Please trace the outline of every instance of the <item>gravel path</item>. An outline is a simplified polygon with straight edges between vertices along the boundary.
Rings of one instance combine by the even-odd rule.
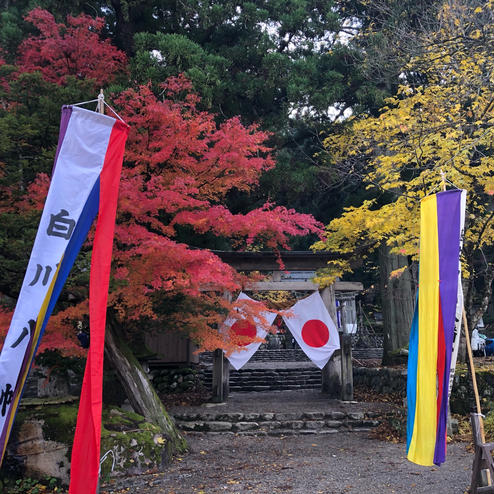
[[[422,467],[408,462],[405,457],[405,445],[379,441],[362,432],[339,432],[330,434],[306,435],[293,435],[282,437],[262,437],[232,434],[192,433],[186,434],[190,452],[167,466],[159,473],[121,479],[102,486],[100,494],[123,493],[144,494],[379,494],[463,494],[469,486],[473,456],[462,442],[448,446],[447,462],[441,467]],[[317,390],[252,393],[233,393],[225,404],[204,404],[196,407],[186,406],[169,407],[171,413],[248,412],[271,412],[276,413],[302,411],[387,412],[397,407],[390,403],[343,402],[329,399]]]
[[[190,452],[166,467],[163,472],[118,480],[102,486],[101,494],[124,492],[140,494],[246,494],[250,493],[269,494],[391,494],[464,494],[469,484],[473,455],[467,451],[464,443],[453,444],[448,447],[447,463],[440,467],[421,467],[406,461],[404,444],[394,444],[371,439],[364,433],[338,433],[321,436],[288,436],[283,438],[228,435],[197,434],[187,436]]]
[[[182,413],[205,413],[209,412],[218,413],[229,413],[238,412],[242,413],[257,412],[265,412],[280,413],[306,411],[323,411],[364,412],[369,411],[386,412],[396,407],[390,403],[368,402],[344,402],[329,398],[318,390],[310,390],[276,391],[231,393],[227,402],[218,404],[208,403],[197,406],[171,406],[167,409],[171,414]]]

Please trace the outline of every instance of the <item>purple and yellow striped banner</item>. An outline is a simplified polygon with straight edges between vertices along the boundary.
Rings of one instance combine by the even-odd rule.
[[[446,425],[448,406],[448,394],[455,329],[455,318],[458,305],[461,239],[464,223],[466,191],[457,189],[443,192],[424,198],[421,203],[419,288],[410,337],[408,369],[407,396],[408,407],[407,428],[407,453],[409,461],[426,466],[444,463],[446,452]]]

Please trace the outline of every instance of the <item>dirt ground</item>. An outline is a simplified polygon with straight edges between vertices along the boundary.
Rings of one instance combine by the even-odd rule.
[[[144,475],[114,481],[102,486],[101,494],[113,494],[125,492],[140,494],[246,494],[250,493],[271,494],[285,493],[296,494],[463,494],[469,485],[473,455],[467,451],[464,443],[449,444],[447,460],[441,467],[422,467],[406,461],[404,445],[385,442],[369,438],[367,433],[338,433],[318,436],[256,437],[229,435],[196,434],[187,436],[190,448],[189,453],[177,459],[160,473]]]
[[[406,458],[405,444],[384,442],[365,432],[339,432],[328,434],[256,437],[232,434],[190,433],[186,436],[190,449],[189,453],[177,458],[160,472],[117,480],[102,485],[100,494],[132,493],[141,494],[282,494],[463,494],[469,486],[473,456],[466,448],[466,443],[453,443],[448,446],[447,461],[440,467],[423,467],[410,463]],[[175,406],[170,409],[171,413],[190,412],[201,413],[217,411],[228,412],[274,412],[339,410],[344,411],[371,411],[388,412],[398,406],[392,403],[344,402],[329,399],[319,391],[309,391],[258,393],[237,393],[230,396],[228,403],[219,405],[205,404],[198,406]]]

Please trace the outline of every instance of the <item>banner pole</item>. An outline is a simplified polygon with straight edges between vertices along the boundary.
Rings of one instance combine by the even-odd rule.
[[[101,87],[97,100],[98,98],[97,108],[97,112],[103,114],[105,113],[104,106],[104,93],[102,88]]]
[[[465,334],[467,346],[467,350],[472,381],[476,405],[477,414],[479,419],[479,428],[480,438],[482,443],[486,443],[484,427],[483,417],[481,409],[480,399],[478,389],[472,351],[469,334],[468,326],[464,306],[463,309],[463,315],[462,315]],[[491,485],[491,478],[489,470],[487,470],[486,475],[487,485]]]
[[[463,306],[463,311],[462,315],[465,335],[466,338],[467,350],[469,362],[472,379],[473,388],[475,397],[477,413],[481,416],[481,407],[480,400],[477,383],[475,370],[473,358],[473,354],[470,341],[468,326],[466,316],[465,309]],[[485,442],[482,420],[481,421],[481,427],[482,441]]]

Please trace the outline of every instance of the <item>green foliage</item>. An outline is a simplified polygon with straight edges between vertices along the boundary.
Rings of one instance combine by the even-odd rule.
[[[39,172],[50,174],[57,142],[61,106],[69,101],[74,102],[83,101],[92,91],[90,83],[72,78],[68,80],[66,86],[59,86],[44,80],[39,73],[24,73],[20,74],[12,73],[11,77],[6,81],[7,87],[0,89],[0,97],[3,103],[0,114],[0,164],[3,165],[4,177],[0,183],[6,186],[9,182],[18,184],[22,193],[27,184],[32,182]]]
[[[21,20],[17,8],[12,8],[12,9],[4,11],[0,13],[0,45],[3,49],[0,53],[9,62],[14,62],[17,47],[23,38],[23,31],[21,27]]]
[[[46,477],[42,479],[35,479],[27,477],[29,478],[15,479],[4,479],[4,483],[2,493],[5,494],[40,494],[49,493],[53,494],[58,492],[62,492],[60,480],[53,477]],[[0,487],[2,487],[2,482],[0,479]]]
[[[192,82],[197,91],[202,95],[204,104],[209,108],[216,101],[223,85],[222,78],[231,62],[220,56],[208,53],[196,43],[183,35],[177,34],[166,34],[159,32],[155,34],[143,33],[136,34],[135,39],[136,54],[131,62],[132,77],[139,83],[147,84],[150,80],[157,84],[164,82],[168,77],[184,73]]]
[[[64,87],[45,81],[39,73],[17,74],[15,67],[3,65],[0,69],[0,77],[4,76],[5,85],[0,85],[0,99],[3,103],[0,107],[0,187],[6,187],[9,193],[0,199],[0,270],[2,274],[0,281],[0,292],[13,298],[17,296],[22,280],[22,273],[26,266],[39,221],[40,213],[39,208],[32,203],[20,214],[19,210],[7,210],[20,198],[25,196],[27,187],[41,172],[50,177],[57,143],[61,106],[69,102],[77,102],[88,98],[90,86],[88,82],[71,78]]]

